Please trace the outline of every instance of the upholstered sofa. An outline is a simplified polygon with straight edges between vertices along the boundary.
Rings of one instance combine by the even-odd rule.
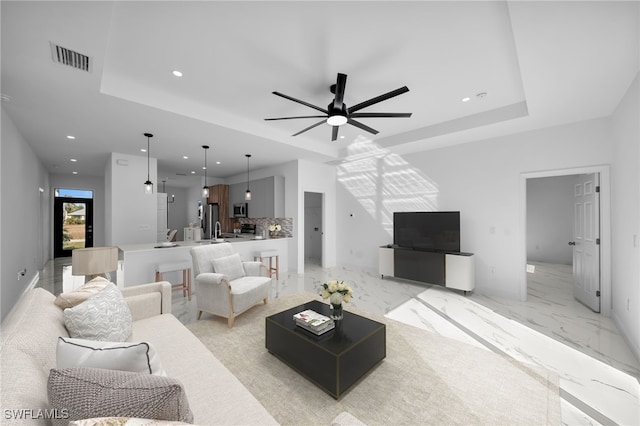
[[[132,334],[128,340],[132,342],[148,341],[159,354],[166,375],[177,380],[182,384],[195,425],[223,425],[278,424],[260,403],[240,382],[198,339],[171,314],[171,285],[167,281],[126,288],[122,291],[132,316]],[[23,295],[2,323],[0,352],[1,360],[1,424],[49,424],[46,410],[50,410],[47,388],[50,370],[56,368],[56,353],[59,336],[68,336],[62,309],[54,304],[55,296],[43,289],[37,287]]]

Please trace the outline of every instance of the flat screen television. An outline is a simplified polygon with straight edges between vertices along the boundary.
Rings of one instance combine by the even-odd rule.
[[[435,211],[433,212],[394,212],[393,220],[394,228],[394,244],[399,247],[420,250],[451,252],[460,252],[460,212],[454,211]]]

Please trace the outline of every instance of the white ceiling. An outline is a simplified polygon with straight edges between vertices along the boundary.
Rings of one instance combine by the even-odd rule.
[[[204,158],[202,144],[210,145],[208,176],[227,177],[246,172],[246,153],[252,154],[251,168],[259,168],[299,158],[325,162],[341,161],[349,144],[362,136],[401,154],[610,115],[639,70],[639,2],[568,2],[298,1],[94,2],[2,1],[1,93],[11,99],[2,105],[49,171],[63,174],[102,175],[110,151],[139,156],[148,142],[142,133],[152,132],[151,156],[158,158],[159,178],[174,186],[193,185],[192,170],[201,175]],[[361,112],[413,112],[412,118],[359,119],[380,132],[376,137],[346,124],[339,131],[344,138],[331,143],[331,128],[324,124],[296,137],[290,136],[319,120],[263,121],[269,117],[314,115],[318,112],[270,93],[274,90],[325,108],[334,96],[328,91],[338,72],[347,74],[345,104],[355,104],[406,85],[410,92],[367,108]],[[53,63],[50,42],[90,56],[93,69],[88,73]],[[172,76],[173,69],[183,71],[182,79]]]

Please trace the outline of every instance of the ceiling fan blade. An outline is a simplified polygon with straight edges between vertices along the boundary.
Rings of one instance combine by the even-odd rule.
[[[400,118],[407,118],[411,117],[412,113],[377,113],[373,112],[369,113],[366,112],[362,113],[356,113],[349,115],[349,117],[360,118],[381,118],[385,117]]]
[[[318,122],[296,133],[291,136],[295,136],[299,135],[320,125],[326,123],[326,120],[322,120]]]
[[[373,134],[377,134],[380,133],[376,130],[357,121],[350,118],[349,117],[347,123],[366,131]]]
[[[339,128],[339,126],[332,126],[332,139],[330,140],[334,141],[337,140]]]
[[[373,98],[348,108],[347,112],[350,114],[354,112],[372,105],[402,94],[408,92],[409,90],[407,86],[403,86],[403,87],[384,94]]]
[[[328,115],[329,114],[328,110],[325,109],[311,104],[306,102],[289,96],[275,91],[271,93],[284,98],[301,104],[311,108],[315,109]]]
[[[347,75],[345,74],[338,73],[337,78],[335,90],[335,95],[333,105],[334,109],[342,110],[343,106],[344,95],[346,84]]]
[[[302,116],[288,117],[270,118],[266,118],[263,120],[267,121],[280,120],[297,119],[314,118],[326,118],[326,116],[318,115],[312,115],[310,116]]]

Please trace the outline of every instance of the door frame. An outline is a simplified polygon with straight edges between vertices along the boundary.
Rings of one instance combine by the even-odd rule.
[[[85,247],[93,247],[94,224],[93,223],[93,198],[67,197],[54,197],[53,204],[53,256],[54,258],[71,256],[73,249],[69,250],[65,250],[57,245],[62,242],[58,240],[62,233],[62,227],[58,214],[58,202],[62,205],[66,203],[84,203],[86,207],[85,224]],[[87,231],[87,226],[91,226],[91,232]]]
[[[303,224],[305,228],[303,232],[304,237],[303,244],[304,257],[305,263],[307,258],[307,238],[306,227],[307,198],[307,194],[314,194],[319,196],[320,202],[320,265],[325,267],[325,263],[324,261],[325,255],[324,250],[325,246],[324,241],[324,236],[325,214],[324,210],[325,198],[325,194],[323,193],[312,191],[304,191],[303,194],[304,207],[303,212],[304,219]]]
[[[549,177],[595,173],[599,173],[600,177],[600,268],[601,315],[611,317],[611,305],[612,301],[611,290],[611,194],[610,168],[607,164],[581,167],[521,173],[519,178],[520,192],[520,227],[522,238],[521,251],[520,255],[522,268],[520,291],[520,301],[526,301],[527,295],[527,274],[526,270],[527,258],[527,217],[526,213],[527,195],[527,179]]]

